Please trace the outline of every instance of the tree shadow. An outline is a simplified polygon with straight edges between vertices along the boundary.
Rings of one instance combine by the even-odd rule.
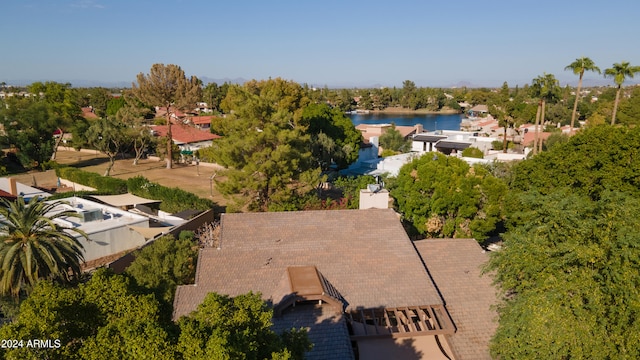
[[[100,165],[109,162],[109,158],[99,157],[95,157],[91,155],[90,154],[91,158],[86,159],[82,159],[83,155],[79,155],[76,162],[70,163],[69,165],[73,167],[78,168],[93,166]]]
[[[306,354],[308,358],[351,358],[351,354],[357,359],[367,360],[374,359],[401,359],[416,360],[430,357],[432,353],[442,353],[443,349],[436,349],[438,340],[428,336],[399,338],[393,338],[389,336],[374,336],[368,337],[356,336],[352,327],[347,320],[347,313],[338,313],[328,304],[320,305],[316,302],[302,302],[284,310],[280,316],[274,317],[274,330],[279,333],[292,328],[307,328],[309,340],[314,344],[312,350]],[[426,347],[432,347],[430,351],[426,352],[422,349]],[[441,359],[446,359],[447,355],[439,355]],[[430,340],[426,346],[424,340]]]

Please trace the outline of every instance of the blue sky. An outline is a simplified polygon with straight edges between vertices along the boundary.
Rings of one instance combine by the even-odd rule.
[[[0,81],[57,81],[74,83],[80,80],[106,82],[133,82],[137,73],[147,73],[153,63],[178,64],[189,75],[219,79],[227,78],[262,79],[279,77],[316,86],[362,87],[376,85],[401,87],[404,80],[412,80],[419,86],[451,86],[464,81],[477,86],[500,86],[505,80],[511,85],[530,83],[538,74],[552,73],[564,83],[578,79],[563,68],[579,56],[589,56],[603,70],[616,62],[627,61],[640,66],[640,0],[626,0],[484,1],[466,0],[322,1],[286,0],[252,1],[160,0],[17,0],[3,2],[0,14]],[[585,79],[601,80],[598,74],[586,74]]]

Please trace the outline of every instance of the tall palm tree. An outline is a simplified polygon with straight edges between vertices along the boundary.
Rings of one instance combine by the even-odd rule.
[[[80,230],[64,227],[54,220],[66,217],[76,217],[80,216],[75,211],[68,209],[62,209],[63,201],[45,202],[39,197],[34,197],[26,204],[24,198],[20,197],[14,201],[0,200],[0,294],[18,296],[21,290],[29,291],[40,279],[51,279],[63,281],[69,281],[81,274],[80,264],[84,261],[83,247],[79,240],[72,235],[71,231],[76,233],[88,240],[87,234]]]
[[[577,59],[573,62],[564,68],[567,70],[572,70],[575,75],[579,75],[579,81],[578,86],[576,92],[576,96],[573,109],[571,121],[571,131],[573,131],[577,109],[578,104],[580,99],[580,94],[582,85],[583,77],[585,71],[592,71],[601,74],[601,71],[590,58],[586,57],[582,57]]]
[[[553,74],[546,74],[545,74],[534,79],[530,88],[533,96],[540,99],[539,108],[539,124],[544,126],[545,120],[545,110],[547,102],[551,102],[560,97],[560,89],[558,81]],[[538,153],[538,114],[536,117],[536,135],[534,143],[534,154]],[[539,149],[542,150],[542,139],[540,139]]]
[[[614,63],[612,68],[605,69],[604,76],[613,78],[617,86],[616,99],[615,97],[614,108],[612,114],[611,125],[615,124],[617,110],[619,103],[619,99],[622,85],[626,78],[633,78],[636,73],[640,72],[640,66],[630,66],[630,63],[624,61],[620,63]]]

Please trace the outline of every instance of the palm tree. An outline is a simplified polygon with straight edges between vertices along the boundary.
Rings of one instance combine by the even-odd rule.
[[[498,120],[500,126],[502,126],[504,130],[503,137],[503,153],[507,153],[508,146],[507,137],[508,128],[514,125],[515,109],[515,103],[510,97],[508,85],[505,81],[501,93],[489,107],[490,114]]]
[[[619,102],[619,98],[621,90],[621,87],[626,78],[633,78],[636,73],[640,72],[640,66],[630,66],[630,63],[624,61],[620,63],[614,63],[612,68],[605,69],[604,76],[613,78],[617,86],[617,90],[612,115],[611,125],[615,124],[616,115]]]
[[[534,79],[530,88],[533,96],[540,99],[539,106],[539,116],[537,113],[535,126],[536,131],[534,143],[534,154],[538,153],[538,138],[539,124],[544,126],[545,120],[545,113],[546,103],[558,99],[560,90],[559,83],[553,74],[545,74]],[[540,139],[539,149],[542,150],[542,139]]]
[[[66,203],[61,201],[45,202],[39,197],[34,197],[26,204],[24,198],[20,197],[11,203],[4,199],[0,200],[0,294],[18,296],[21,290],[29,291],[40,279],[53,279],[67,282],[81,274],[80,263],[84,262],[83,247],[79,241],[69,231],[73,231],[88,240],[87,234],[80,230],[62,226],[56,219],[80,216],[75,211],[61,208]]]
[[[571,131],[573,131],[577,109],[578,103],[580,99],[580,94],[582,85],[583,77],[585,71],[591,71],[596,72],[600,75],[601,71],[590,58],[586,57],[582,57],[577,59],[569,65],[565,67],[565,70],[572,70],[575,75],[579,75],[579,81],[576,93],[576,96],[573,109],[571,121]]]

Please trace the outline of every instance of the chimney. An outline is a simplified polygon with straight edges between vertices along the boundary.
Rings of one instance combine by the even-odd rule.
[[[424,130],[424,129],[422,124],[418,124],[414,125],[414,126],[416,130],[415,134],[420,134],[425,131]]]
[[[10,192],[12,195],[17,196],[18,196],[17,185],[15,178],[9,178]]]

